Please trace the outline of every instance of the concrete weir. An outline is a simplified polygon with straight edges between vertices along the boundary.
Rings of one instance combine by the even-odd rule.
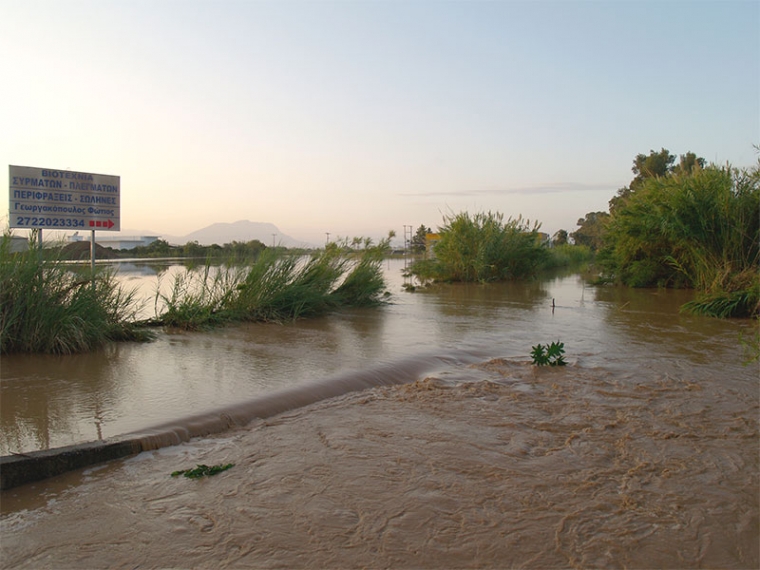
[[[91,442],[66,447],[0,457],[0,491],[41,480],[95,464],[139,453],[141,449],[140,442],[135,439],[115,442]]]
[[[475,360],[472,355],[454,351],[458,354],[415,356],[392,363],[336,376],[327,379],[274,392],[249,401],[200,415],[181,419],[138,432],[107,440],[84,443],[65,447],[0,457],[0,490],[8,489],[107,461],[186,442],[195,437],[202,437],[246,425],[255,419],[263,419],[327,399],[370,388],[412,382],[425,373],[444,363],[452,364]]]

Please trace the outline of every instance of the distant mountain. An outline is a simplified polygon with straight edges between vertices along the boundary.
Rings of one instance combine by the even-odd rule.
[[[277,245],[288,247],[297,247],[310,245],[284,234],[273,224],[269,223],[253,222],[246,220],[242,220],[232,223],[216,223],[181,237],[171,236],[163,237],[171,243],[182,245],[188,242],[196,241],[202,245],[216,244],[221,245],[234,241],[243,242],[258,240],[267,245],[271,246],[273,242]]]

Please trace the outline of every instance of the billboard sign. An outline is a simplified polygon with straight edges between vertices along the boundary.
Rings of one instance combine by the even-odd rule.
[[[114,176],[43,168],[16,166],[10,165],[9,170],[9,228],[65,230],[74,229],[81,230],[120,231],[120,176]]]

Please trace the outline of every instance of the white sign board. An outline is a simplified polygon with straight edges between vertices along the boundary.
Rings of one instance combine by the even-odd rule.
[[[57,230],[80,229],[106,231],[120,231],[120,176],[114,176],[32,167],[15,166],[11,165],[9,169],[9,228],[49,229]]]

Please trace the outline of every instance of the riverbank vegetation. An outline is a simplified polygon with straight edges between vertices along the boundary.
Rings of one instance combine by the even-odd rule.
[[[284,321],[319,315],[339,308],[373,306],[385,302],[386,287],[381,263],[389,250],[391,236],[377,244],[368,239],[332,244],[308,257],[286,253],[274,248],[263,248],[256,259],[244,264],[212,265],[210,260],[202,267],[177,275],[168,293],[157,293],[155,300],[156,317],[148,320],[136,320],[140,309],[134,292],[124,292],[110,270],[98,269],[93,276],[90,269],[74,266],[49,254],[57,248],[46,248],[44,257],[33,243],[26,251],[11,253],[11,235],[5,234],[0,245],[0,354],[16,352],[68,354],[92,350],[109,341],[147,340],[153,336],[149,327],[162,326],[193,330],[231,322],[254,321]]]
[[[197,241],[192,241],[182,245],[173,245],[162,239],[157,239],[148,245],[120,250],[101,246],[96,243],[96,259],[168,258],[212,259],[224,262],[246,262],[256,258],[262,251],[268,248],[265,244],[258,240],[242,241],[234,241],[223,244],[200,245]],[[47,247],[55,257],[73,261],[90,260],[90,241],[80,241],[66,244],[51,244]],[[289,253],[298,253],[298,251],[290,249]],[[275,247],[271,249],[284,250],[285,248]]]
[[[253,264],[244,266],[205,267],[176,276],[169,293],[156,295],[157,317],[144,324],[194,330],[225,323],[254,321],[281,322],[321,315],[340,308],[376,306],[385,302],[386,286],[382,271],[382,262],[389,250],[390,236],[376,244],[369,240],[328,244],[325,248],[306,258],[294,255],[284,255],[272,249],[264,249]]]
[[[151,335],[134,323],[135,316],[139,309],[134,293],[126,291],[118,285],[112,272],[101,268],[93,275],[88,271],[74,271],[61,260],[48,256],[43,258],[34,246],[23,252],[11,253],[11,237],[6,233],[0,242],[0,353],[22,352],[35,353],[67,354],[92,350],[109,341],[134,340],[146,340]]]
[[[664,149],[658,153],[651,152],[649,157],[640,154],[634,162],[636,177],[629,187],[620,190],[610,203],[610,213],[603,216],[587,214],[586,219],[595,222],[591,228],[582,227],[584,235],[593,234],[598,237],[597,263],[602,281],[636,287],[694,288],[698,297],[681,308],[686,312],[722,317],[738,317],[757,316],[760,310],[760,168],[743,169],[706,165],[692,153],[682,156],[679,164],[673,167],[674,157]],[[646,166],[649,161],[655,165],[649,171]]]
[[[432,247],[428,242],[424,258],[412,264],[407,273],[421,282],[485,282],[536,277],[547,270],[563,267],[576,267],[593,259],[599,284],[618,284],[633,287],[666,287],[695,289],[697,298],[681,307],[684,312],[721,317],[760,317],[760,161],[753,168],[708,165],[704,159],[691,152],[681,155],[679,160],[666,149],[635,156],[633,163],[634,179],[609,201],[609,212],[590,212],[578,221],[578,230],[568,235],[575,243],[569,244],[566,230],[556,232],[552,241],[538,231],[540,226],[517,218],[504,221],[502,213],[461,213],[445,216]],[[423,238],[429,230],[422,225],[412,240],[412,246],[422,250]]]
[[[497,212],[477,213],[473,215],[466,212],[444,216],[444,224],[437,230],[438,239],[428,257],[413,263],[408,273],[424,283],[432,281],[453,282],[487,282],[535,277],[542,271],[582,263],[590,258],[590,249],[584,246],[576,246],[565,243],[554,247],[539,233],[540,225],[520,218],[504,220],[503,214]]]

